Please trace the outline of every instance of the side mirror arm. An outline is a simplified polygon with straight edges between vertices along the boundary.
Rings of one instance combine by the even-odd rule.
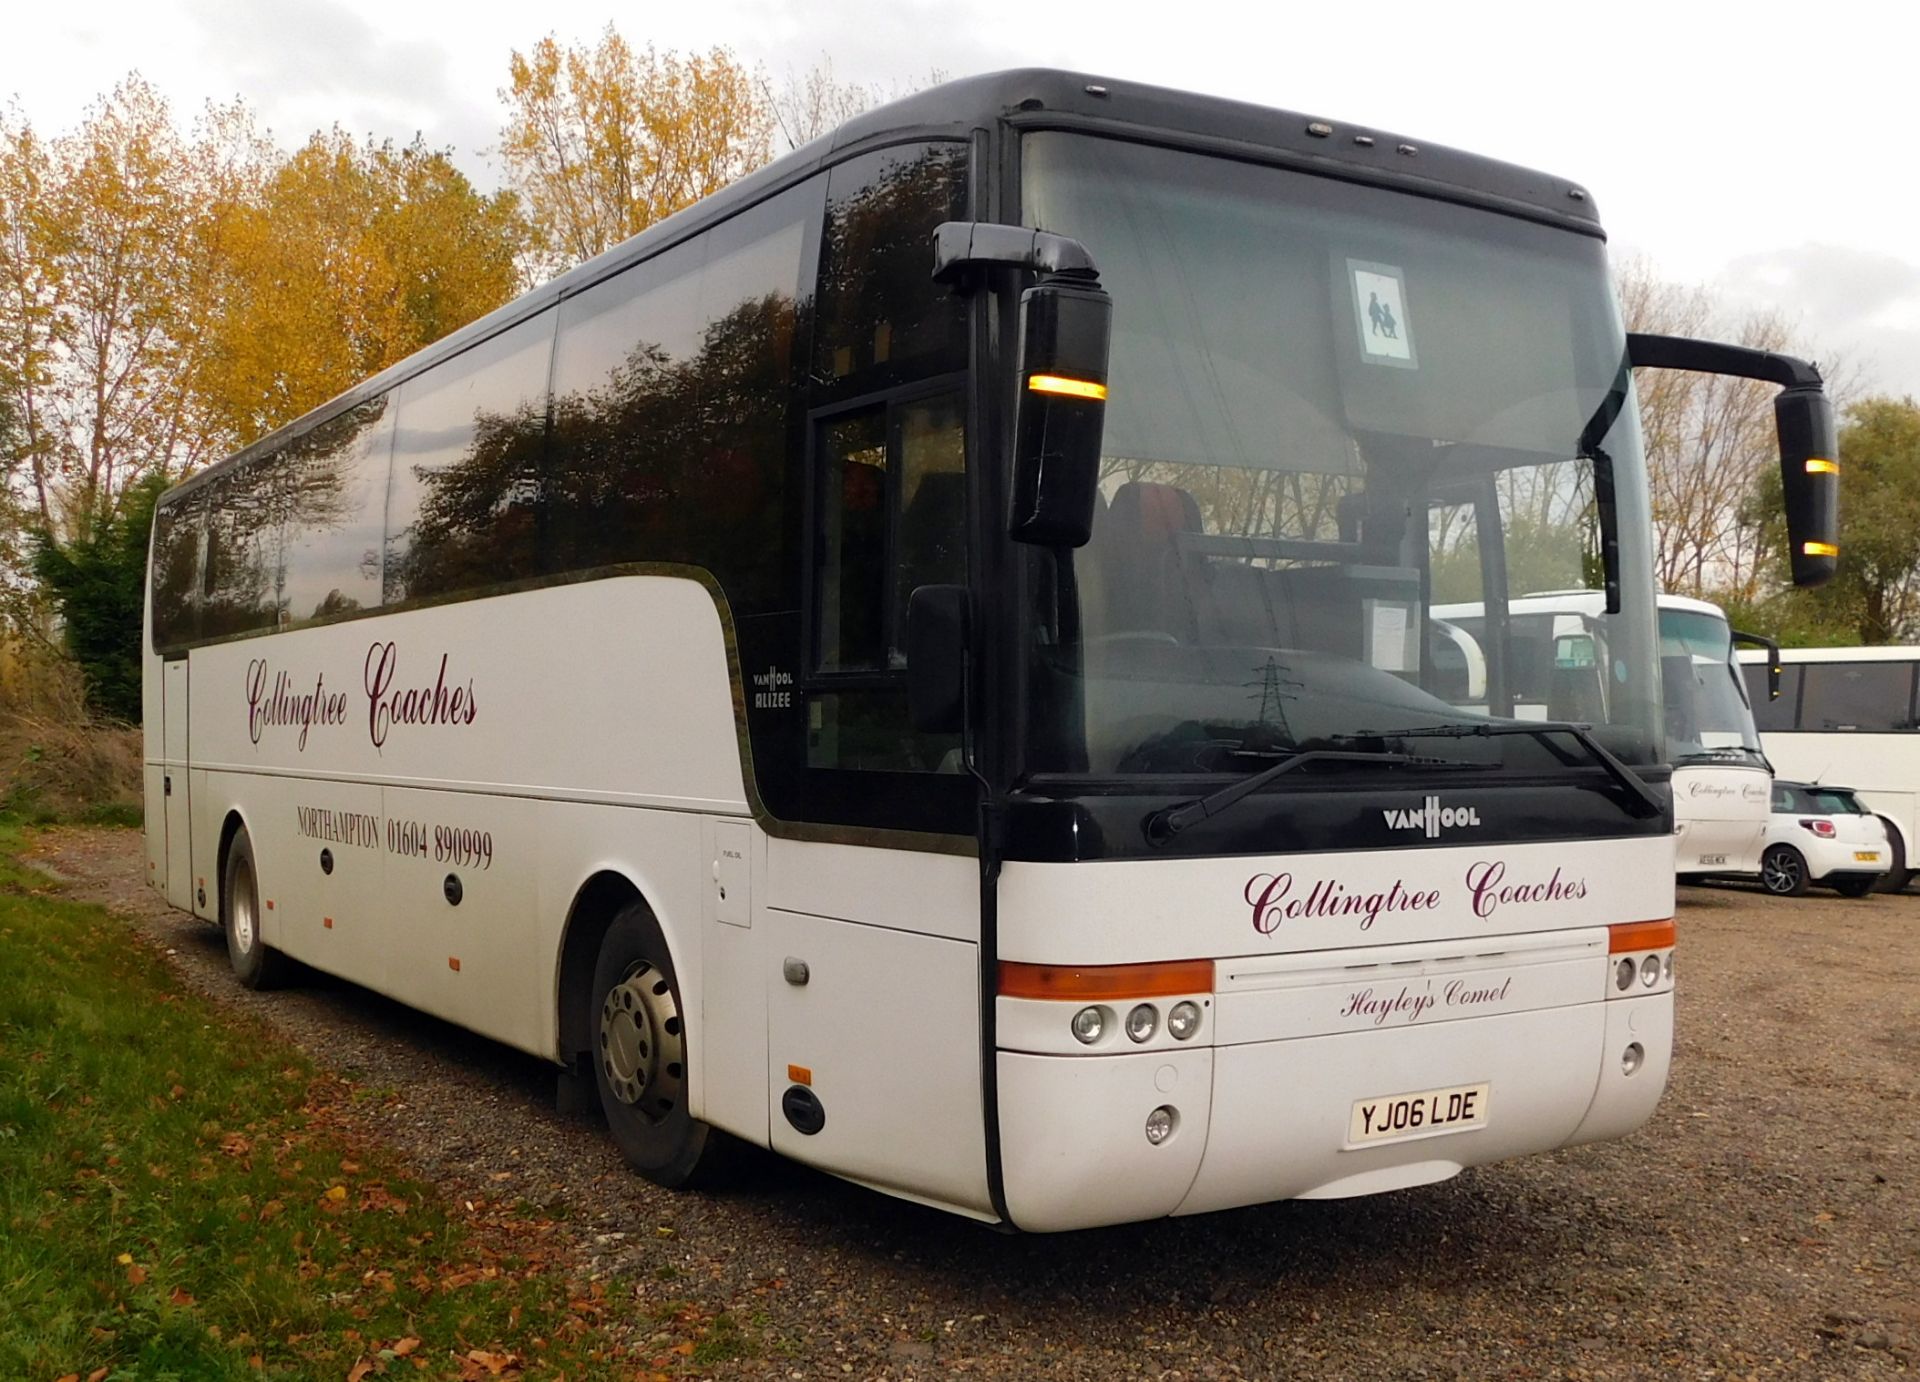
[[[1779,643],[1767,636],[1730,629],[1732,643],[1760,648],[1767,653],[1768,679],[1768,700],[1773,701],[1779,699],[1781,692],[1782,669]]]
[[[1048,277],[1097,282],[1098,269],[1089,251],[1076,239],[1026,227],[987,222],[957,222],[945,222],[936,228],[933,240],[934,260],[932,278],[961,292],[970,291],[985,268],[1000,267],[1037,272]]]

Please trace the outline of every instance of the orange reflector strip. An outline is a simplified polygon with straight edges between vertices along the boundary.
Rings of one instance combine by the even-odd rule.
[[[1049,374],[1036,374],[1029,377],[1027,388],[1035,392],[1104,401],[1108,396],[1108,387],[1102,383]]]
[[[1810,541],[1803,543],[1803,554],[1810,556],[1837,556],[1839,549],[1837,545],[1823,542]]]
[[[332,929],[334,925],[334,920],[330,917],[323,917],[323,927],[326,929]]]
[[[1618,924],[1609,927],[1609,953],[1613,954],[1670,948],[1676,944],[1676,928],[1674,920],[1670,919]]]
[[[1085,1000],[1142,998],[1213,992],[1213,963],[1210,959],[1172,962],[1097,966],[1057,966],[1005,961],[999,963],[998,991],[1001,996],[1050,1000]]]
[[[1839,469],[1837,463],[1829,459],[1817,458],[1810,458],[1805,461],[1805,472],[1811,474],[1839,474]]]
[[[788,1079],[792,1083],[810,1087],[812,1079],[811,1068],[793,1064],[789,1064],[787,1068]]]
[[[272,899],[267,899],[265,905],[267,910],[274,910],[275,904]]]
[[[461,968],[461,961],[456,957],[449,957],[448,962],[450,970],[455,972],[459,972]]]

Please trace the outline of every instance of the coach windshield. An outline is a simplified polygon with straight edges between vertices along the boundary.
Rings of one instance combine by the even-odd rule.
[[[1452,203],[1167,148],[1052,132],[1027,136],[1022,154],[1026,222],[1077,238],[1093,253],[1114,303],[1114,335],[1099,500],[1089,546],[1045,557],[1029,615],[1028,769],[1043,774],[1241,774],[1301,747],[1518,717],[1582,721],[1627,764],[1659,763],[1663,754],[1645,474],[1624,344],[1598,239]],[[1590,638],[1567,640],[1538,699],[1516,671],[1532,652],[1499,616],[1510,593],[1594,586],[1611,577],[1619,612],[1597,616]],[[1591,766],[1579,751],[1526,736],[1442,735],[1417,739],[1421,760],[1545,771]],[[1498,635],[1471,638],[1429,614],[1437,603],[1482,605]]]
[[[1677,765],[1722,762],[1761,765],[1765,762],[1725,618],[1702,611],[1663,609],[1659,617],[1663,666],[1662,682],[1668,744],[1672,762]]]

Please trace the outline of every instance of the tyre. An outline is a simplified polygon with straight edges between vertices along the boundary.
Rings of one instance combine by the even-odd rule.
[[[243,986],[256,990],[279,987],[291,977],[293,964],[285,955],[266,944],[261,933],[261,909],[256,865],[248,833],[243,825],[230,842],[220,894],[220,915],[232,969]]]
[[[1851,875],[1835,878],[1830,885],[1839,895],[1849,898],[1859,898],[1867,895],[1880,884],[1881,875]]]
[[[1891,866],[1887,873],[1880,876],[1875,890],[1886,893],[1899,893],[1905,890],[1912,876],[1906,863],[1903,838],[1891,823],[1881,818],[1887,834],[1891,858]]]
[[[1778,844],[1767,848],[1762,857],[1761,881],[1768,892],[1781,896],[1799,896],[1806,893],[1809,883],[1806,861],[1799,851],[1788,845]]]
[[[722,1136],[691,1116],[687,1095],[687,1058],[681,999],[672,959],[656,921],[644,905],[633,901],[617,914],[601,943],[592,985],[590,1023],[596,1085],[612,1136],[629,1164],[651,1181],[668,1188],[686,1187],[710,1176]]]

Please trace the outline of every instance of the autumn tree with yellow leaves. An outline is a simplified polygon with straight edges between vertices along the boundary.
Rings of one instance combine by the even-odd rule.
[[[233,445],[244,445],[511,299],[517,290],[516,259],[526,235],[512,193],[480,194],[445,153],[424,146],[356,141],[337,128],[319,133],[264,176],[254,196],[220,210],[217,219],[221,254],[214,271],[220,308],[206,323],[207,339],[191,384],[210,423]]]
[[[531,272],[540,278],[592,257],[739,177],[769,158],[774,118],[754,73],[723,48],[688,55],[633,48],[610,24],[596,44],[561,46],[551,35],[510,57],[510,84],[499,92],[509,111],[498,153],[523,204],[532,232]]]

